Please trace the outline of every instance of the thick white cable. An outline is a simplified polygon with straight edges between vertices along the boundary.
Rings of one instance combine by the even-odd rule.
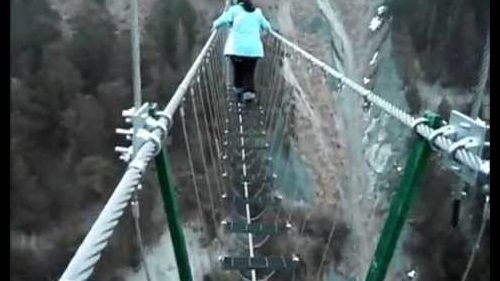
[[[121,218],[131,199],[136,186],[139,184],[148,164],[154,158],[157,147],[153,141],[148,141],[138,151],[134,159],[129,164],[125,173],[106,204],[67,267],[59,280],[62,281],[80,281],[87,280],[93,272],[95,266]],[[161,130],[156,130],[152,133],[161,139],[162,135]]]
[[[157,144],[152,140],[144,143],[136,152],[134,158],[129,164],[119,183],[83,241],[79,247],[59,280],[62,281],[83,281],[88,279],[94,270],[95,266],[121,218],[131,199],[135,188],[140,182],[147,166],[154,157],[158,149]],[[196,74],[207,53],[208,49],[213,43],[218,31],[214,31],[210,36],[169,103],[159,115],[161,115],[160,122],[166,124],[166,128],[171,128],[173,117]],[[152,132],[154,137],[158,139],[163,139],[166,132],[157,129]],[[135,36],[133,31],[133,47],[138,46],[139,39],[138,32]],[[133,51],[132,55],[140,60],[139,49]],[[140,75],[138,71],[134,71],[134,81],[138,76],[140,82]],[[140,83],[135,83],[133,89],[140,88]],[[133,20],[132,24],[138,28],[138,23]],[[138,100],[136,95],[134,101],[136,104]],[[226,1],[225,10],[228,6],[228,1]],[[132,7],[134,10],[134,1]]]
[[[306,51],[277,33],[271,30],[271,34],[279,40],[286,46],[294,52],[300,55],[311,62],[315,66],[320,68],[327,73],[338,79],[344,84],[350,88],[356,93],[367,99],[393,117],[397,119],[408,127],[413,128],[414,124],[417,119],[372,92],[358,84],[330,66],[316,58]],[[455,155],[456,160],[462,164],[473,170],[484,174],[489,177],[490,171],[490,162],[482,159],[478,156],[470,151],[466,148],[459,148]],[[445,152],[449,151],[450,147],[453,143],[451,139],[443,136],[440,136],[433,140],[434,147]],[[427,140],[431,141],[430,137],[435,130],[422,122],[414,128],[418,134]]]

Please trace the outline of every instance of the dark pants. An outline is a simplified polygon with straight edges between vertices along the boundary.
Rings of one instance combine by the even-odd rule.
[[[233,65],[234,81],[234,87],[238,88],[244,92],[247,91],[255,92],[254,81],[254,76],[256,65],[258,58],[248,57],[234,56],[230,56]]]

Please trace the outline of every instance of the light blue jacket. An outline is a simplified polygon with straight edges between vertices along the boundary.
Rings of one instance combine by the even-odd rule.
[[[230,31],[225,45],[224,54],[227,55],[233,55],[249,57],[264,57],[264,50],[260,32],[263,30],[271,31],[271,27],[269,22],[264,16],[259,8],[257,8],[251,13],[244,10],[244,8],[240,5],[233,5],[218,18],[213,23],[213,28],[218,28],[224,25],[230,25]]]

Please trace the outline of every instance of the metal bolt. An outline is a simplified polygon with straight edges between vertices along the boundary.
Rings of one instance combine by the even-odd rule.
[[[115,152],[122,153],[128,153],[130,151],[130,147],[115,147]]]
[[[122,112],[122,116],[125,117],[130,117],[134,115],[134,109],[132,108],[133,109],[123,110]]]
[[[125,162],[129,162],[131,159],[131,158],[130,154],[124,154],[120,155],[119,159]]]

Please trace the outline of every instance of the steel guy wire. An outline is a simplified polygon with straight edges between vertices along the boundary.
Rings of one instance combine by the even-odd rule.
[[[222,59],[223,57],[220,52],[221,48],[217,48],[216,54],[213,58],[215,62],[214,66],[217,71],[211,71],[215,76],[215,80],[217,84],[217,98],[214,98],[217,106],[217,110],[219,115],[222,120],[222,132],[221,136],[222,148],[227,151],[226,142],[228,142],[228,138],[226,133],[225,133],[228,129],[226,121],[228,118],[226,103],[226,92],[227,90],[225,84],[223,83],[224,79],[223,73],[225,68],[222,65]]]
[[[268,122],[272,122],[272,116],[274,115],[276,102],[278,102],[278,100],[283,101],[283,97],[272,87],[271,86],[271,90],[273,93],[270,98],[269,104],[270,106],[265,117],[265,125],[268,126]],[[278,76],[279,76],[278,73],[273,73],[273,74],[270,78],[273,87],[275,85],[276,79],[281,80]],[[276,67],[277,61],[273,61],[273,67]]]
[[[269,64],[270,56],[272,59],[272,53],[267,51],[268,55],[262,59],[261,60],[257,65],[257,73],[256,78],[257,86],[259,89],[260,95],[259,104],[265,105],[269,95],[268,87],[263,85],[267,85],[269,82]]]
[[[213,63],[208,65],[210,73],[212,76],[212,80],[214,81],[215,91],[210,95],[214,113],[217,119],[219,130],[219,137],[222,152],[225,150],[225,144],[224,146],[225,138],[224,132],[227,128],[227,125],[225,121],[226,120],[224,114],[223,105],[220,103],[225,101],[223,93],[224,90],[221,83],[220,76],[217,76],[215,72],[221,72],[219,71],[215,71],[214,68],[217,69],[218,66],[216,62]],[[216,61],[218,59],[214,59],[215,57],[212,58]]]
[[[214,89],[213,93],[210,93],[211,103],[213,107],[214,114],[217,118],[217,122],[219,131],[219,138],[223,138],[222,132],[225,128],[224,118],[221,112],[221,100],[223,100],[222,90],[220,86],[220,80],[218,76],[217,76],[215,72],[221,72],[217,70],[216,58],[212,53],[211,60],[212,58],[212,63],[209,62],[207,67],[208,69],[208,73],[211,77],[210,78],[214,85]]]
[[[280,105],[278,110],[273,110],[273,112],[274,113],[270,114],[269,121],[264,121],[266,128],[267,135],[266,136],[266,143],[270,142],[273,140],[271,138],[273,137],[271,133],[273,127],[271,126],[275,123],[273,123],[274,116],[278,113],[282,111],[282,108],[284,103],[283,102],[285,99],[282,97]],[[276,106],[275,101],[276,103],[276,98],[270,107],[267,108],[273,108]],[[262,164],[260,171],[257,173],[260,175],[264,169],[264,167]],[[278,95],[282,93],[280,93],[278,94],[276,90],[272,92],[276,95]]]
[[[222,158],[226,155],[227,151],[226,146],[227,139],[224,132],[227,128],[227,125],[225,121],[225,118],[222,112],[225,111],[221,107],[221,100],[224,101],[224,97],[222,93],[223,89],[221,86],[220,81],[218,77],[214,77],[214,81],[218,81],[215,86],[217,90],[210,96],[212,100],[211,101],[215,115],[218,121],[219,133],[218,135],[220,151],[218,151],[218,156],[222,172],[222,173],[227,175],[228,171],[225,162]],[[225,180],[222,174],[223,188],[225,193],[227,189],[225,185]],[[215,75],[213,67],[217,67],[217,65],[213,66],[209,65],[210,67],[210,72]]]
[[[193,113],[195,121],[196,129],[201,157],[202,162],[204,170],[204,175],[205,179],[208,189],[208,193],[210,202],[213,225],[217,230],[218,224],[216,218],[214,201],[213,197],[212,186],[209,177],[208,173],[207,162],[205,156],[204,144],[199,122],[197,106],[196,105],[196,99],[194,89],[190,86],[190,91]]]
[[[222,139],[222,135],[220,131],[220,127],[221,125],[218,118],[215,117],[214,109],[211,100],[212,93],[216,92],[210,87],[210,77],[207,72],[206,68],[202,67],[201,73],[200,73],[203,83],[203,89],[200,93],[201,95],[200,99],[202,102],[202,108],[206,130],[207,138],[209,139],[210,153],[212,159],[213,167],[216,173],[216,177],[220,197],[226,190],[222,176],[222,172],[223,170],[220,155],[221,148],[219,147],[218,140]],[[215,136],[215,143],[213,146],[210,136],[209,124],[210,124]],[[203,91],[205,94],[205,98],[207,102],[208,116],[205,108],[205,104],[203,101]],[[213,151],[214,147],[216,150],[217,157],[214,156]],[[217,180],[220,176],[222,182]]]
[[[209,131],[209,125],[207,119],[207,114],[205,109],[205,105],[203,95],[203,91],[209,91],[207,88],[203,89],[200,79],[198,75],[196,84],[199,96],[199,100],[202,114],[202,117],[204,125],[206,137],[208,144],[208,150],[211,161],[211,165],[214,171],[215,175],[214,179],[217,186],[216,190],[218,192],[217,196],[219,200],[222,200],[222,196],[223,192],[221,188],[221,184],[219,181],[219,176],[222,173],[219,173],[216,161],[217,161],[214,156],[213,150],[214,146],[212,142],[212,138]],[[221,203],[223,202],[218,202]]]
[[[266,54],[260,61],[258,65],[257,63],[256,79],[257,83],[258,86],[262,86],[264,81],[263,80],[264,77],[266,77],[263,67],[267,65],[265,62],[268,60],[269,54],[266,44],[264,44],[264,50]]]
[[[271,53],[270,51],[271,57],[267,60],[267,64],[264,65],[268,66],[264,69],[265,71],[265,75],[263,75],[263,81],[261,81],[261,87],[263,91],[267,93],[272,92],[272,88],[274,85],[275,78],[276,72],[273,71],[275,66],[276,66],[279,59],[273,49],[272,49]],[[270,102],[270,100],[273,96],[273,94],[269,95],[267,95],[267,99],[263,103],[268,105]],[[272,111],[272,108],[268,109]]]
[[[484,94],[486,83],[488,79],[490,67],[490,30],[488,30],[486,37],[486,41],[483,49],[482,60],[479,73],[478,82],[474,90],[477,96],[476,100],[473,104],[471,115],[472,118],[477,118],[479,114],[480,108],[483,102]]]
[[[131,0],[131,35],[132,54],[133,66],[133,83],[134,105],[135,110],[139,110],[142,103],[141,84],[140,59],[140,37],[139,26],[138,5],[137,0]],[[143,245],[139,219],[139,205],[137,189],[134,189],[134,200],[130,203],[136,205],[131,207],[134,221],[136,234],[140,249],[141,261],[144,268],[147,280],[151,281],[149,271],[145,257],[144,245]],[[139,148],[134,140],[132,144],[133,154],[134,156]],[[137,134],[138,128],[134,127],[134,135]]]
[[[147,266],[146,258],[145,249],[142,237],[140,223],[140,208],[138,196],[136,191],[131,202],[132,213],[135,229],[137,241],[138,244],[140,249],[141,263],[144,269],[147,281],[152,281],[151,277],[148,265]]]
[[[270,57],[265,60],[265,67],[262,72],[260,84],[263,91],[267,93],[270,92],[270,89],[272,85],[271,80],[272,82],[273,77],[272,72],[273,74],[273,70],[272,68],[277,58],[275,54],[271,48],[271,51],[268,51],[269,56]]]
[[[486,196],[483,208],[482,220],[479,232],[476,240],[472,248],[472,250],[468,260],[466,268],[461,279],[461,281],[467,281],[467,279],[471,270],[478,250],[479,250],[481,241],[483,236],[486,229],[486,225],[489,220],[490,216],[490,199],[489,195],[487,196]]]
[[[328,237],[326,246],[322,255],[322,256],[318,269],[316,276],[316,280],[320,280],[321,273],[325,262],[326,260],[327,254],[330,248],[330,244],[331,244],[334,233],[336,227],[336,223],[335,220],[332,224],[332,226]]]
[[[284,115],[285,115],[283,124],[284,130],[283,128],[283,133],[279,138],[278,145],[278,149],[282,146],[283,142],[286,137],[286,133],[285,132],[288,120],[289,114],[292,111],[284,109],[282,108],[285,103],[282,102],[280,106],[280,108],[277,112],[281,114],[281,113],[285,112]],[[268,140],[272,143],[271,144],[269,151],[269,155],[266,155],[266,157],[272,157],[273,153],[273,148],[276,141],[277,140],[272,140]],[[270,132],[270,138],[274,138],[273,137]],[[280,128],[278,128],[273,129],[276,130]],[[263,188],[263,185],[261,185],[261,188]],[[264,165],[260,166],[263,167]],[[285,100],[287,99],[282,99]]]
[[[217,100],[218,94],[217,86],[214,78],[212,65],[208,59],[203,67],[202,67],[200,75],[205,78],[204,87],[209,90],[206,93],[207,98],[206,98],[208,105],[210,115],[213,121],[215,121],[217,133],[217,137],[220,139],[222,137],[221,130],[222,124],[221,119],[216,110],[215,104],[218,104],[212,100],[214,99]],[[212,57],[214,55],[209,53]]]
[[[189,141],[189,137],[185,118],[184,101],[181,103],[180,110],[181,122],[183,134],[184,141],[186,148],[186,154],[187,152],[189,166],[194,188],[196,200],[200,218],[201,221],[206,223],[203,211],[197,180],[196,174],[194,168],[194,164],[190,145]]]
[[[266,130],[267,133],[269,133],[270,128],[271,130],[273,117],[274,116],[276,112],[275,108],[277,100],[279,100],[280,96],[281,93],[273,89],[269,92],[271,92],[269,99],[267,100],[266,107],[267,109],[265,113],[264,120],[264,126]],[[270,78],[274,83],[275,76],[274,78],[274,76]],[[283,99],[281,96],[281,101],[283,101]],[[265,136],[269,137],[269,134]],[[281,102],[280,105],[281,107]]]

